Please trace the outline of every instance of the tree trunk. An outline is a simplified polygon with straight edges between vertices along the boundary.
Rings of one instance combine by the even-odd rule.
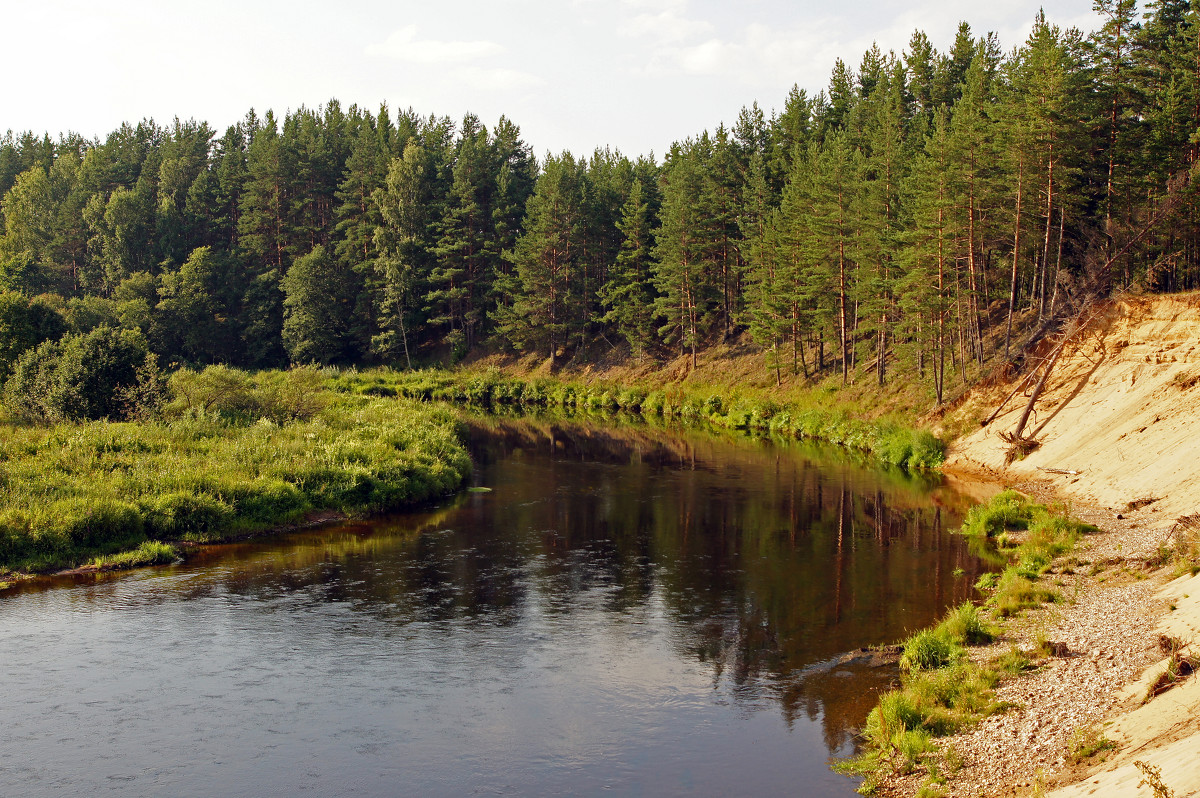
[[[1007,317],[1005,341],[1005,360],[1009,360],[1012,325],[1017,288],[1017,281],[1020,247],[1021,215],[1023,172],[1023,154],[1018,159],[1014,230],[1013,256],[1012,260],[1009,303]]]

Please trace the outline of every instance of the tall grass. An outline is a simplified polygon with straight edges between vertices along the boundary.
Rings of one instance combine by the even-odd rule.
[[[898,423],[857,418],[845,409],[833,409],[816,400],[810,405],[777,402],[769,398],[729,396],[706,389],[694,389],[677,385],[654,389],[638,386],[584,384],[543,379],[521,380],[492,371],[481,373],[439,371],[396,372],[379,370],[341,374],[333,381],[338,389],[348,393],[375,396],[402,396],[424,401],[437,400],[487,409],[500,407],[551,408],[580,413],[629,413],[648,418],[660,418],[799,439],[814,439],[868,452],[887,463],[915,469],[936,469],[944,462],[945,443],[927,431],[912,429]]]
[[[75,566],[92,558],[135,549],[147,541],[216,541],[295,522],[314,510],[364,513],[397,509],[457,490],[470,471],[470,461],[459,439],[453,413],[407,401],[321,395],[307,376],[299,390],[278,375],[235,375],[233,383],[253,383],[249,395],[261,388],[278,399],[272,407],[304,408],[303,412],[282,411],[255,418],[254,401],[241,401],[235,411],[224,412],[213,404],[193,404],[177,395],[173,418],[145,423],[84,423],[38,427],[0,424],[0,568],[33,571]]]

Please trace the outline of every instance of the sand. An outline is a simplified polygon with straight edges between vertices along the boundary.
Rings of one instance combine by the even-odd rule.
[[[1026,621],[1025,635],[1035,627],[1052,638],[1073,639],[1065,656],[1048,658],[1038,670],[1001,687],[1000,694],[1018,705],[954,740],[965,751],[963,768],[947,786],[949,795],[1148,796],[1200,796],[1200,678],[1188,675],[1149,701],[1146,693],[1167,665],[1159,638],[1174,638],[1184,655],[1200,654],[1200,576],[1171,577],[1179,563],[1162,565],[1160,547],[1172,545],[1178,519],[1200,513],[1200,294],[1115,300],[1095,323],[1067,346],[1024,430],[1041,444],[1036,450],[1009,465],[1000,432],[1013,429],[1028,400],[1028,389],[1014,397],[993,422],[959,439],[951,448],[946,470],[961,479],[982,478],[1062,499],[1101,529],[1074,554],[1095,567],[1073,578],[1074,599],[1068,607],[1042,610]],[[986,417],[1017,385],[996,384],[974,394],[957,412],[957,423]],[[1075,729],[1093,728],[1113,742],[1115,750],[1075,764],[1069,754]],[[912,794],[917,781],[891,784],[888,794]],[[1159,768],[1160,791],[1147,782],[1146,767]]]

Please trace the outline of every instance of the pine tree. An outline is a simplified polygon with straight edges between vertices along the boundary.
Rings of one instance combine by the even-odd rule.
[[[862,332],[873,332],[875,338],[877,382],[881,387],[885,381],[888,355],[891,344],[891,326],[897,319],[892,285],[896,277],[895,253],[897,249],[900,218],[900,189],[906,157],[904,135],[908,113],[905,102],[903,68],[893,56],[882,64],[872,92],[862,103],[864,123],[863,137],[866,152],[864,190],[860,198],[861,232],[857,258],[865,268],[859,288],[860,303],[866,323]]]
[[[1105,162],[1104,217],[1105,254],[1110,258],[1113,254],[1114,235],[1119,216],[1123,216],[1126,176],[1125,168],[1131,157],[1130,139],[1137,121],[1136,106],[1140,104],[1133,95],[1137,82],[1132,79],[1133,66],[1132,47],[1139,28],[1135,20],[1136,0],[1094,0],[1093,8],[1104,20],[1104,26],[1092,35],[1089,43],[1098,101],[1104,117],[1103,125],[1105,142],[1100,158]]]
[[[629,344],[634,355],[642,355],[648,348],[652,337],[655,297],[652,276],[653,220],[648,203],[645,198],[641,180],[635,178],[617,224],[622,237],[621,247],[607,281],[601,287],[599,293],[602,304],[608,310],[600,321],[614,327]]]
[[[905,201],[911,220],[903,236],[904,276],[899,280],[898,290],[905,321],[905,332],[914,343],[913,357],[922,376],[928,361],[936,402],[941,405],[945,390],[947,347],[953,332],[949,312],[952,295],[951,264],[954,257],[956,231],[953,224],[954,211],[957,203],[951,178],[953,157],[946,110],[943,106],[935,111],[931,131],[904,184]]]
[[[812,139],[814,124],[813,114],[814,102],[807,97],[807,92],[793,84],[786,99],[783,112],[772,119],[768,129],[767,162],[769,184],[777,201],[785,181],[791,172],[793,160],[804,150]]]
[[[281,139],[272,112],[268,111],[261,125],[253,133],[247,153],[247,173],[239,206],[239,243],[252,259],[248,262],[250,277],[244,302],[242,328],[245,335],[249,365],[263,367],[279,365],[286,361],[281,339],[283,316],[281,282],[293,256],[290,241],[294,232],[287,226],[292,204],[294,174],[289,151]]]
[[[666,320],[657,333],[669,344],[679,345],[682,353],[690,352],[692,367],[696,366],[698,349],[710,314],[719,295],[719,284],[714,284],[716,275],[707,267],[712,261],[713,246],[707,202],[703,165],[711,148],[707,136],[673,146],[664,165],[661,187],[663,200],[654,253],[657,264],[655,272],[656,312]]]
[[[385,140],[378,131],[374,118],[367,116],[358,120],[351,150],[336,194],[337,202],[335,231],[337,235],[334,251],[339,267],[354,283],[355,308],[349,336],[359,357],[368,353],[376,319],[381,287],[376,279],[375,259],[377,254],[374,242],[375,230],[382,225],[382,217],[373,194],[382,187],[387,167]]]
[[[443,215],[438,225],[439,237],[433,252],[437,262],[429,274],[426,298],[431,323],[445,329],[444,340],[459,358],[474,345],[484,314],[484,298],[489,294],[488,244],[492,233],[491,204],[495,178],[486,128],[472,115],[468,114],[464,119],[452,170],[452,182]]]
[[[770,190],[767,180],[767,168],[762,153],[755,153],[751,159],[743,205],[745,211],[740,222],[746,260],[746,323],[753,340],[766,350],[768,366],[775,371],[777,384],[781,381],[782,349],[790,324],[790,290],[781,266],[775,215],[770,206]]]
[[[583,201],[582,188],[582,166],[567,152],[557,157],[548,157],[527,208],[524,230],[513,250],[504,254],[516,270],[518,288],[511,309],[500,309],[497,331],[517,348],[525,351],[538,350],[545,352],[553,365],[562,349],[574,345],[587,319],[583,310],[586,304],[581,287],[579,256]]]
[[[862,154],[851,147],[847,133],[832,134],[817,151],[813,161],[812,206],[807,227],[811,251],[804,268],[803,287],[808,305],[828,309],[832,298],[836,320],[843,383],[849,382],[855,359],[854,340],[858,323],[858,310],[852,299],[857,290],[858,263],[853,259],[858,251],[856,205],[861,192]]]
[[[989,226],[993,218],[989,212],[994,206],[998,175],[995,131],[992,122],[994,99],[992,80],[993,64],[982,40],[977,45],[952,113],[949,142],[953,155],[955,190],[959,200],[960,228],[963,234],[959,256],[967,288],[967,306],[965,314],[970,323],[969,336],[973,356],[981,367],[985,358],[983,339],[984,309],[987,303],[987,276],[985,272],[984,248],[992,233]]]

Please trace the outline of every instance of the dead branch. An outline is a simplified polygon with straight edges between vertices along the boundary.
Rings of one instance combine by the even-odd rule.
[[[987,419],[981,422],[980,427],[986,427],[999,415],[1010,400],[1018,393],[1022,391],[1031,378],[1036,373],[1036,369],[1027,373],[1012,391],[1005,398]]]

